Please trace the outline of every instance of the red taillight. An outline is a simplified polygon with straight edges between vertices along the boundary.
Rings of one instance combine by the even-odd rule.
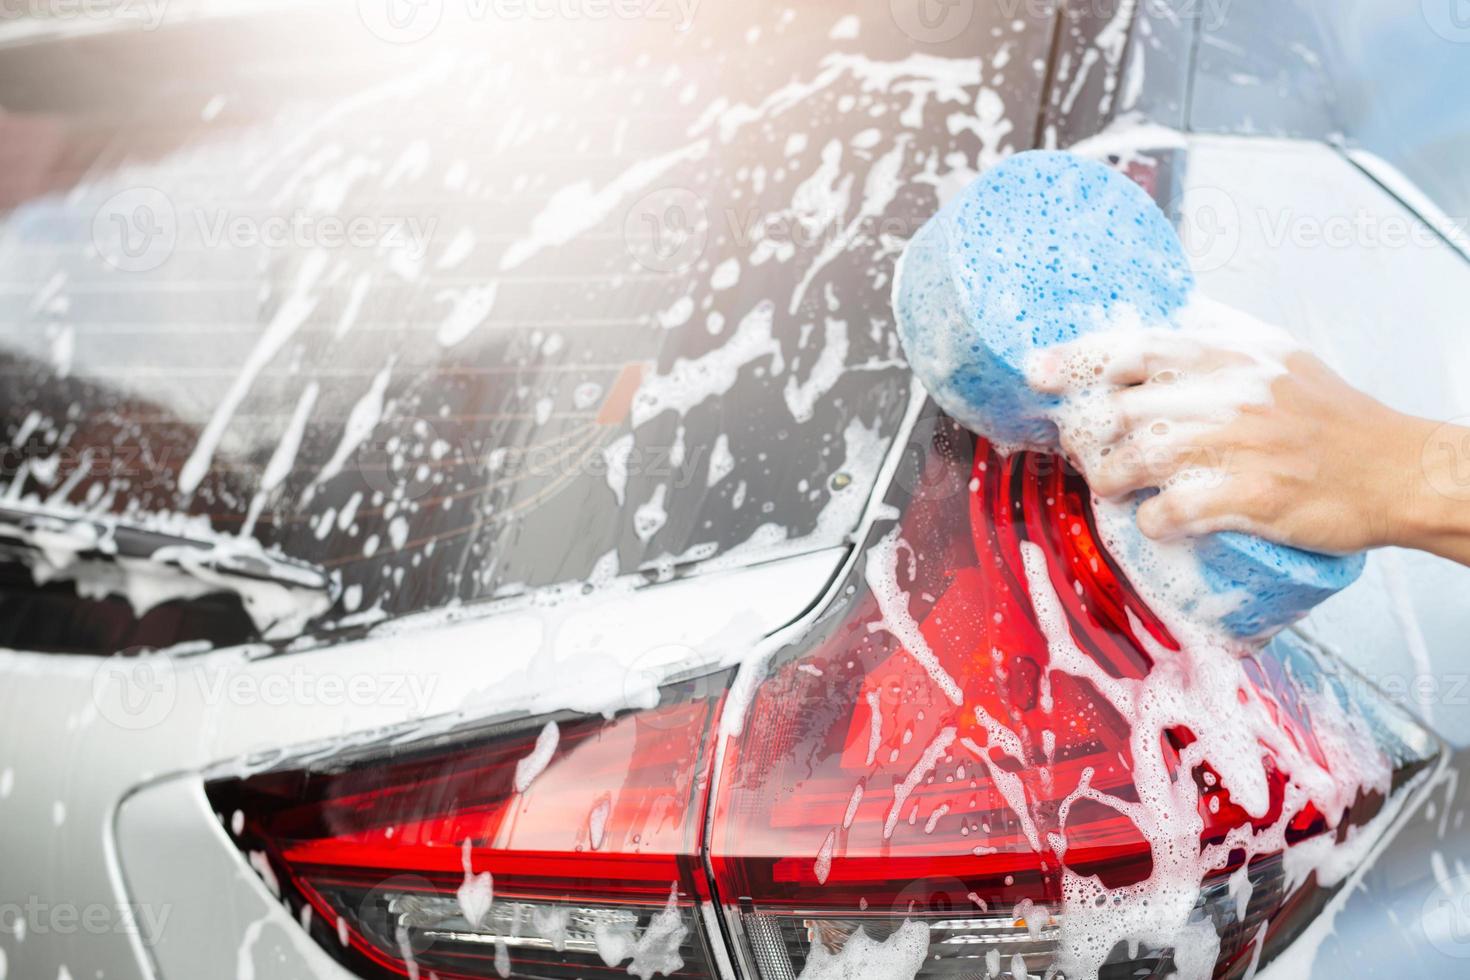
[[[705,740],[719,702],[689,690],[668,689],[662,706],[613,719],[573,717],[516,724],[342,758],[208,783],[210,800],[243,849],[264,856],[286,899],[296,907],[320,943],[362,976],[462,978],[503,977],[584,978],[641,975],[708,977],[709,949],[695,906],[708,891],[696,850],[707,785]]]
[[[836,597],[774,660],[721,752],[709,812],[710,735],[726,680],[667,689],[659,707],[616,717],[539,719],[307,760],[254,775],[210,781],[209,797],[244,851],[301,914],[317,940],[362,976],[461,978],[709,977],[727,936],[744,980],[824,980],[829,977],[942,978],[1242,977],[1297,935],[1379,831],[1389,800],[1438,753],[1432,739],[1364,686],[1348,684],[1303,643],[1283,636],[1264,650],[1202,648],[1152,615],[1100,544],[1086,485],[1057,459],[1027,454],[1004,458],[942,418],[900,522],[879,525]]]
[[[1300,841],[1361,826],[1380,810],[1390,786],[1426,764],[1430,744],[1395,717],[1374,726],[1332,691],[1309,652],[1284,640],[1242,658],[1187,654],[1136,595],[1097,541],[1086,484],[1057,459],[1027,454],[1004,458],[960,432],[938,438],[919,492],[898,523],[866,554],[866,572],[814,629],[781,655],[752,699],[740,737],[728,740],[716,788],[710,849],[716,884],[749,967],[766,980],[889,957],[922,977],[1026,975],[1233,976],[1264,950],[1268,955],[1310,918],[1319,896],[1283,866],[1283,854]],[[1251,724],[1231,727],[1158,701],[1208,687]],[[1224,670],[1234,688],[1192,673]]]

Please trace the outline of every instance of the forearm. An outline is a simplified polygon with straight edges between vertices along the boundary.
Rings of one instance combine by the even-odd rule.
[[[1430,552],[1470,566],[1470,428],[1415,419],[1412,426],[1414,437],[1410,444],[1418,449],[1417,458],[1407,459],[1408,487],[1407,499],[1392,539],[1384,543]]]

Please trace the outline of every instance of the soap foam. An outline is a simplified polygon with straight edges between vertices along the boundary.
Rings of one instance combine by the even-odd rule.
[[[1258,855],[1285,851],[1290,879],[1297,885],[1313,870],[1325,885],[1341,879],[1354,854],[1341,852],[1331,832],[1289,849],[1286,826],[1311,801],[1333,826],[1361,790],[1389,794],[1391,766],[1360,718],[1348,712],[1329,694],[1304,695],[1325,763],[1320,763],[1278,726],[1272,706],[1251,682],[1237,644],[1199,625],[1192,616],[1161,614],[1182,648],[1177,651],[1162,646],[1135,620],[1131,629],[1154,663],[1140,681],[1102,674],[1074,642],[1040,547],[1027,541],[1021,545],[1028,590],[1050,653],[1048,672],[1062,671],[1087,680],[1131,727],[1130,744],[1137,801],[1124,800],[1092,788],[1089,769],[1059,807],[1058,822],[1063,838],[1070,805],[1082,798],[1107,806],[1129,819],[1148,843],[1154,870],[1144,882],[1110,889],[1098,879],[1063,869],[1058,966],[1067,977],[1095,978],[1119,942],[1174,949],[1178,980],[1208,980],[1220,945],[1212,923],[1198,918],[1196,906],[1206,876],[1227,866],[1232,850],[1244,851],[1247,861]],[[1289,777],[1279,818],[1260,832],[1237,826],[1221,843],[1200,847],[1203,822],[1194,780],[1174,777],[1163,752],[1168,730],[1186,727],[1197,739],[1179,752],[1178,772],[1188,772],[1206,761],[1233,802],[1256,820],[1266,817],[1271,804],[1264,754],[1269,754]]]
[[[1017,155],[989,170],[921,227],[899,261],[893,298],[900,339],[915,373],[944,411],[1006,453],[1023,448],[1052,453],[1060,443],[1076,455],[1107,450],[1118,426],[1117,399],[1094,382],[1107,380],[1157,346],[1198,351],[1203,341],[1227,350],[1228,365],[1199,378],[1176,370],[1161,384],[1130,390],[1124,397],[1135,413],[1170,419],[1148,428],[1136,451],[1167,452],[1251,404],[1265,404],[1293,346],[1284,333],[1199,297],[1176,231],[1149,197],[1129,179],[1099,163],[1064,153],[1032,151]],[[1189,587],[1199,593],[1191,607],[1237,637],[1268,636],[1355,580],[1363,571],[1363,557],[1336,558],[1269,543],[1239,528],[1207,536],[1188,546],[1199,569]],[[1065,397],[1039,391],[1027,382],[1037,352],[1090,337],[1064,367],[1076,389]],[[1188,503],[1219,482],[1221,460],[1187,468],[1165,483]],[[1134,567],[1163,563],[1136,528],[1115,534],[1121,551],[1140,553]]]

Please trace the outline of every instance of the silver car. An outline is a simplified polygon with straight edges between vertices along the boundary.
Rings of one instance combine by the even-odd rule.
[[[1121,168],[1175,221],[1203,293],[1290,328],[1353,382],[1400,409],[1444,420],[1470,415],[1469,290],[1470,24],[1455,1],[879,0],[795,5],[664,0],[410,0],[253,4],[24,3],[0,14],[0,412],[0,980],[293,980],[297,978],[863,980],[1470,976],[1470,837],[1457,784],[1470,731],[1470,572],[1415,553],[1377,552],[1362,580],[1268,643],[1200,651],[1182,643],[1107,551],[1084,480],[1056,456],[1000,452],[931,404],[904,363],[889,304],[896,258],[923,221],[990,164],[1028,147],[1070,148]],[[1470,448],[1438,440],[1423,449],[1470,460]],[[1444,492],[1470,504],[1470,474]]]

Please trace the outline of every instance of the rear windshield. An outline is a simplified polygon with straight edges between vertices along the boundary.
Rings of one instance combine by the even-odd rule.
[[[1048,42],[1047,24],[973,10],[960,25],[909,23],[881,4],[646,4],[640,18],[472,23],[448,12],[433,26],[360,20],[359,7],[191,23],[0,48],[0,412],[11,444],[5,474],[11,496],[116,512],[187,512],[338,572],[345,590],[337,615],[391,614],[638,571],[659,575],[720,556],[733,563],[841,544],[856,522],[911,395],[888,304],[893,258],[938,199],[1003,150],[1030,145]]]

